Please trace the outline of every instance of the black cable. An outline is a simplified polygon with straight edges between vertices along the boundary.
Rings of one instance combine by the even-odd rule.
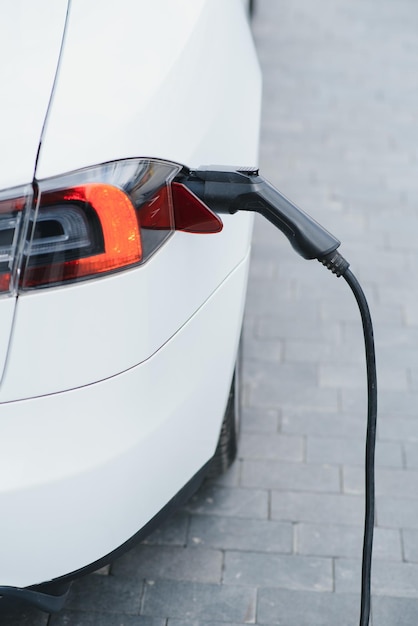
[[[371,316],[366,298],[358,281],[349,269],[349,264],[337,250],[341,242],[287,198],[261,176],[256,168],[215,168],[211,167],[192,170],[183,167],[176,181],[186,187],[209,207],[218,213],[232,214],[238,211],[248,211],[260,213],[285,235],[294,249],[305,259],[317,259],[334,274],[338,277],[343,276],[350,287],[357,302],[362,319],[366,358],[368,399],[366,446],[365,457],[365,510],[361,594],[360,626],[368,626],[370,617],[371,595],[371,568],[374,524],[375,492],[374,484],[375,478],[374,466],[377,412],[377,383],[374,340]]]
[[[367,301],[361,286],[348,268],[343,276],[353,292],[359,308],[362,320],[366,357],[368,402],[365,459],[365,511],[362,568],[360,626],[368,626],[369,622],[371,603],[371,575],[375,504],[375,470],[374,466],[376,434],[377,408],[377,380],[373,329],[371,317]]]

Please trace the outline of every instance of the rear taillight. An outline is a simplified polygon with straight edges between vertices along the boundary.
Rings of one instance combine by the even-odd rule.
[[[145,262],[166,240],[176,229],[191,232],[218,232],[222,227],[221,221],[195,196],[183,186],[172,182],[182,167],[174,163],[146,159],[128,159],[81,170],[62,176],[35,182],[33,194],[31,186],[0,193],[0,293],[57,285],[120,271]]]
[[[29,211],[33,203],[33,191],[32,184],[3,191],[0,191],[0,294],[7,293],[12,293],[16,291],[16,282],[19,272],[19,253],[18,255],[20,236],[21,238],[23,215]]]
[[[27,251],[27,261],[22,283],[22,287],[27,288],[44,284],[57,283],[109,272],[136,264],[143,260],[140,231],[136,210],[128,196],[121,190],[114,186],[97,183],[91,183],[59,191],[41,193],[39,210],[32,226],[32,236]]]

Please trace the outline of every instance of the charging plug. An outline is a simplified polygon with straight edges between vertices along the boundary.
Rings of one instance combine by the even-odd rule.
[[[278,190],[259,174],[258,169],[248,168],[239,169],[214,167],[191,170],[183,169],[176,181],[184,185],[216,213],[225,214],[233,214],[239,211],[250,211],[260,213],[280,230],[288,239],[295,251],[305,259],[317,259],[338,276],[342,276],[350,264],[336,251],[341,242],[311,217],[282,194]]]

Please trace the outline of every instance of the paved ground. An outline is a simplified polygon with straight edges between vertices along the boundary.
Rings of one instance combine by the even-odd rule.
[[[183,626],[255,623],[288,626],[346,626],[358,623],[359,583],[363,498],[363,443],[365,427],[365,387],[361,329],[356,307],[347,286],[316,263],[299,259],[282,236],[266,223],[257,221],[245,327],[244,412],[239,460],[222,480],[208,485],[173,519],[148,541],[116,562],[108,575],[93,575],[75,584],[65,612],[51,618],[33,610],[0,616],[0,623],[10,626],[167,626]],[[260,0],[254,28],[265,79],[261,171],[344,242],[341,249],[366,290],[375,322],[380,391],[377,462],[377,523],[373,577],[373,626],[416,626],[418,618],[418,296],[416,269],[418,262],[418,3],[408,0]]]

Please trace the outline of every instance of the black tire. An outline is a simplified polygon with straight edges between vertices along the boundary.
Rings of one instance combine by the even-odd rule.
[[[223,421],[217,447],[214,455],[210,463],[207,476],[209,478],[215,478],[224,473],[231,465],[237,456],[239,427],[239,417],[240,403],[238,366],[236,366],[233,377]]]

